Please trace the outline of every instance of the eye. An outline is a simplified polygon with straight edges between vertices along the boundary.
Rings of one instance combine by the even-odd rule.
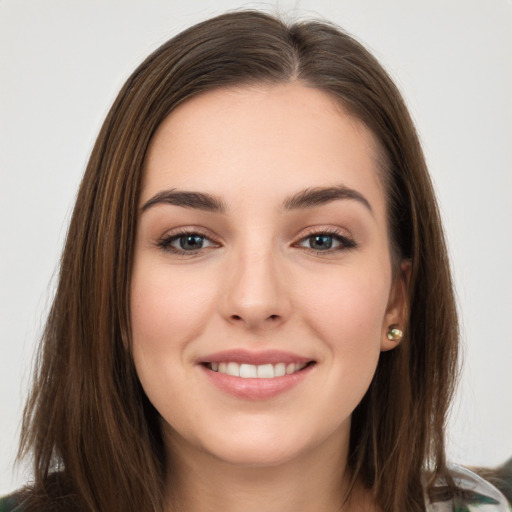
[[[322,230],[324,231],[311,233],[299,241],[298,245],[317,253],[322,253],[335,252],[356,247],[356,242],[345,235],[340,233],[338,230],[328,231]]]
[[[200,250],[211,247],[216,247],[219,245],[205,235],[199,232],[187,231],[166,236],[157,242],[158,247],[165,251],[177,254],[188,255],[198,253]]]

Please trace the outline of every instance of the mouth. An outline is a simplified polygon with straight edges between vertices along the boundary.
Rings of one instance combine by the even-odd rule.
[[[259,401],[271,399],[300,386],[302,382],[309,381],[308,375],[314,373],[314,368],[318,365],[317,361],[288,352],[273,350],[258,352],[253,352],[245,350],[230,350],[209,355],[198,361],[199,365],[208,381],[221,391],[238,399]]]
[[[240,363],[232,361],[227,361],[223,362],[206,362],[202,363],[204,367],[213,372],[214,372],[244,379],[273,379],[295,374],[315,364],[315,361],[303,362],[282,362],[258,364]]]

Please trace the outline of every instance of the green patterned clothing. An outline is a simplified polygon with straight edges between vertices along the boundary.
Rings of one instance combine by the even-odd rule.
[[[450,465],[449,468],[453,478],[460,491],[459,495],[454,497],[451,491],[448,487],[441,485],[434,487],[426,498],[426,508],[427,512],[512,512],[512,506],[507,500],[501,491],[475,473],[461,466],[454,465]],[[505,482],[510,485],[510,482]]]

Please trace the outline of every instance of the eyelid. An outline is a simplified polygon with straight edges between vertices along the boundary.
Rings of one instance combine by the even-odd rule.
[[[358,245],[351,235],[347,234],[345,231],[338,227],[333,227],[331,226],[327,227],[315,226],[317,227],[308,228],[305,233],[302,233],[301,236],[297,242],[295,242],[294,246],[303,248],[312,253],[320,255],[328,255],[356,248]],[[314,236],[318,236],[320,235],[326,235],[331,236],[336,239],[340,244],[338,247],[325,250],[317,250],[300,245],[301,243]]]
[[[332,255],[343,251],[352,249],[358,246],[355,240],[343,230],[338,227],[326,227],[316,226],[307,229],[293,245],[293,247],[304,249],[308,252],[319,255]],[[157,240],[155,245],[162,250],[180,256],[193,256],[212,248],[213,247],[202,247],[196,250],[187,251],[170,245],[182,236],[198,236],[209,241],[213,246],[218,248],[222,245],[215,236],[205,233],[205,229],[191,226],[189,227],[181,227],[167,233]],[[311,237],[325,235],[330,236],[338,241],[339,245],[338,247],[321,250],[305,247],[301,244]]]
[[[175,247],[170,244],[184,236],[198,236],[211,242],[213,246],[219,247],[221,244],[215,237],[209,234],[206,234],[204,229],[190,226],[191,227],[181,227],[166,233],[156,241],[155,245],[160,249],[167,252],[181,256],[192,256],[197,254],[211,247],[201,248],[196,250],[186,251]]]

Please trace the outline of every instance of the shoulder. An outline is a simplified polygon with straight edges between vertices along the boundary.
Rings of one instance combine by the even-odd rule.
[[[79,505],[79,500],[76,494],[72,493],[66,485],[62,474],[57,473],[49,475],[44,487],[36,489],[29,485],[4,497],[0,497],[0,512],[82,512],[86,508]]]
[[[17,492],[19,493],[14,493],[4,497],[0,498],[0,512],[23,512],[23,509],[21,505],[22,500],[21,493]]]
[[[440,482],[430,490],[426,499],[428,512],[511,512],[512,508],[502,492],[489,482],[474,472],[464,467],[456,465],[449,465],[450,473],[457,487],[458,491],[454,493],[449,487]]]

